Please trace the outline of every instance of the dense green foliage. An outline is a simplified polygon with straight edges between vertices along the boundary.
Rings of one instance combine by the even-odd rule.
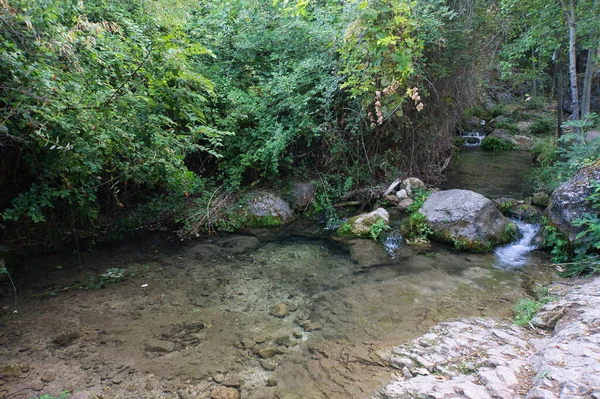
[[[15,164],[3,164],[3,184],[8,184],[7,173],[22,173],[16,181],[22,188],[3,215],[5,220],[29,220],[35,223],[64,218],[67,213],[72,223],[96,220],[100,214],[137,202],[151,190],[167,190],[181,195],[198,190],[202,185],[183,163],[187,153],[201,151],[216,156],[224,133],[207,126],[204,112],[208,98],[214,95],[214,85],[194,68],[199,59],[212,56],[211,52],[201,45],[190,41],[184,31],[176,27],[165,28],[143,10],[143,2],[51,2],[32,0],[20,2],[17,9],[4,4],[2,11],[8,29],[3,30],[0,55],[2,94],[0,137],[3,160],[12,161],[11,155],[18,151],[20,160]]]
[[[241,0],[166,3],[162,0],[93,1],[81,2],[30,0],[15,2],[0,1],[3,24],[0,43],[0,182],[5,189],[0,195],[4,235],[18,231],[21,239],[33,238],[34,232],[43,233],[43,241],[96,228],[114,230],[158,221],[162,223],[185,222],[188,232],[206,232],[218,227],[224,216],[224,228],[234,228],[240,219],[224,205],[232,205],[233,192],[246,185],[274,185],[282,176],[319,177],[321,197],[329,211],[333,200],[348,194],[352,189],[406,174],[436,180],[442,163],[452,153],[454,129],[464,109],[477,101],[479,83],[487,67],[483,59],[494,51],[499,38],[490,26],[499,16],[483,2],[447,3],[441,0],[304,1],[296,3]]]

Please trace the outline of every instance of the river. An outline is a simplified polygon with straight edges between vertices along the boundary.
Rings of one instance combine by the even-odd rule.
[[[472,316],[511,317],[511,305],[531,291],[533,284],[549,282],[553,277],[544,254],[528,250],[515,257],[508,268],[504,262],[509,256],[500,252],[485,254],[459,253],[448,247],[433,245],[409,247],[396,237],[384,246],[371,240],[337,241],[313,226],[297,223],[282,229],[255,234],[226,234],[183,243],[166,233],[146,233],[122,242],[102,245],[83,255],[81,269],[75,256],[59,253],[26,260],[14,277],[19,287],[19,313],[12,313],[12,296],[8,286],[3,284],[0,345],[2,383],[0,393],[15,399],[82,390],[109,398],[206,398],[217,389],[239,391],[243,398],[363,398],[381,388],[390,378],[391,370],[383,366],[377,354],[380,350],[413,339],[438,322]],[[448,182],[456,187],[497,191],[489,195],[521,197],[527,195],[526,186],[513,180],[505,185],[498,180],[509,170],[521,171],[515,164],[524,160],[522,154],[511,153],[508,160],[486,162],[482,153],[464,152],[455,169],[460,174],[464,163],[479,165],[470,179]],[[101,289],[94,288],[95,283],[116,282]],[[492,179],[492,184],[476,183],[477,179]]]

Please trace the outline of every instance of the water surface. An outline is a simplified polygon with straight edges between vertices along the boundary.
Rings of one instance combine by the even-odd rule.
[[[491,199],[503,197],[508,197],[521,200],[531,195],[533,191],[531,185],[527,182],[527,178],[531,172],[532,166],[530,153],[522,151],[501,151],[493,152],[485,151],[479,148],[466,148],[455,156],[450,169],[446,174],[446,181],[441,185],[441,189],[465,189],[477,192]]]

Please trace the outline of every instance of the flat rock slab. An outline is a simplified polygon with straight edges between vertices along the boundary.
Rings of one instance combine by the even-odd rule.
[[[526,335],[515,326],[486,319],[469,319],[464,321],[439,324],[428,333],[408,344],[394,348],[385,360],[393,367],[401,370],[402,377],[390,383],[375,397],[383,399],[426,398],[444,399],[449,398],[510,398],[519,397],[518,393],[519,385],[518,376],[529,372],[526,356],[532,354],[533,350],[528,344]]]
[[[600,277],[590,282],[570,289],[556,302],[546,305],[540,312],[551,312],[555,309],[561,309],[560,315],[552,334],[533,336],[531,330],[492,320],[479,318],[439,324],[427,334],[407,344],[394,348],[383,358],[390,366],[399,370],[398,377],[372,398],[381,399],[428,398],[438,399],[461,398],[508,398],[549,399],[600,398]]]

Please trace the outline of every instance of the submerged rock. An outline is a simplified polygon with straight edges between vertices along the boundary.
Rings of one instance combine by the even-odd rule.
[[[377,223],[382,221],[385,226],[389,226],[389,215],[387,211],[381,207],[371,212],[362,214],[351,218],[338,229],[338,234],[345,237],[370,237],[371,227]]]
[[[240,394],[238,390],[234,388],[230,388],[221,386],[219,386],[212,391],[210,395],[210,399],[240,399]]]
[[[151,352],[162,353],[166,353],[171,352],[175,350],[175,345],[173,342],[165,341],[154,339],[147,339],[145,342],[145,347],[147,351]]]
[[[482,195],[472,191],[456,189],[436,192],[430,195],[424,203],[420,211],[425,217],[428,225],[433,232],[433,239],[444,242],[454,244],[456,248],[477,251],[487,251],[492,249],[495,245],[508,242],[518,234],[518,227],[502,215],[491,201]]]
[[[294,216],[289,204],[277,195],[270,192],[255,192],[248,207],[248,211],[250,216],[250,224],[257,227],[277,226],[288,222],[294,219]]]
[[[283,302],[276,305],[271,309],[270,313],[271,315],[276,317],[283,318],[289,315],[290,311],[290,307],[288,302]]]
[[[586,198],[590,196],[594,191],[594,184],[600,183],[600,161],[590,166],[583,168],[576,173],[574,177],[560,186],[552,193],[548,213],[549,221],[572,242],[573,242],[582,228],[574,226],[573,223],[576,219],[581,218],[588,212],[592,212],[591,204]]]

